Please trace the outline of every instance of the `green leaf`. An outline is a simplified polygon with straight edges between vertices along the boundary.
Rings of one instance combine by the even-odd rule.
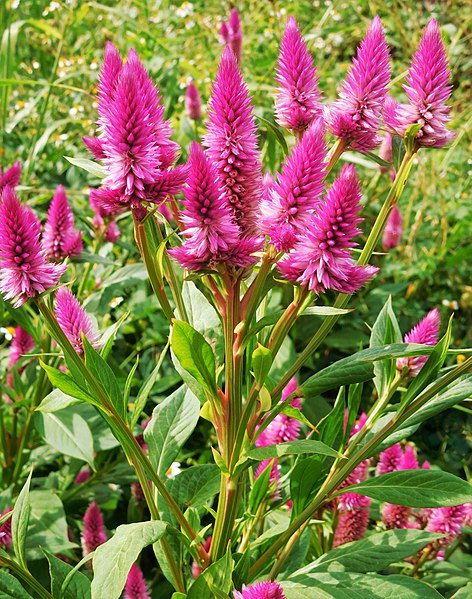
[[[135,400],[135,404],[133,409],[131,421],[131,428],[134,428],[146,404],[147,400],[158,377],[170,343],[168,342],[159,357],[158,363],[157,363],[149,377],[142,385]]]
[[[43,549],[43,553],[46,557],[49,563],[49,569],[51,580],[51,593],[53,597],[57,598],[61,597],[61,592],[62,586],[66,577],[73,569],[73,567]],[[64,595],[62,595],[63,599],[91,599],[91,582],[83,573],[76,571],[72,577],[65,591]]]
[[[119,526],[111,539],[97,548],[93,558],[93,566],[94,576],[91,587],[93,599],[119,599],[126,582],[127,576],[131,567],[137,559],[143,548],[159,540],[165,533],[168,524],[160,521],[147,521]]]
[[[408,151],[410,154],[414,151],[416,143],[416,137],[418,133],[421,129],[423,125],[419,123],[417,123],[409,126],[406,130],[404,136],[404,142],[407,153]]]
[[[252,367],[257,387],[260,389],[265,385],[267,376],[272,366],[273,358],[271,350],[259,344],[252,354]]]
[[[366,157],[380,166],[384,167],[388,167],[391,166],[391,162],[390,162],[384,160],[378,156],[371,152],[367,151],[362,153],[362,156]]]
[[[171,343],[172,349],[182,367],[192,376],[211,394],[216,395],[216,373],[215,358],[211,347],[202,335],[187,323],[174,319],[172,329],[172,339]]]
[[[30,486],[32,474],[32,469],[16,501],[11,520],[12,542],[14,551],[20,565],[27,570],[26,557],[26,540],[31,511],[30,498]]]
[[[268,120],[261,116],[255,115],[257,120],[264,124],[267,128],[275,137],[279,143],[282,149],[284,156],[287,156],[289,153],[289,151],[287,143],[281,129],[274,123]]]
[[[264,469],[255,480],[250,493],[249,498],[248,509],[250,514],[255,515],[257,510],[257,509],[266,496],[269,486],[270,476],[274,462],[272,460]]]
[[[67,161],[73,165],[86,171],[101,180],[106,176],[106,169],[102,166],[95,162],[89,159],[64,156]]]
[[[314,440],[306,439],[303,440],[287,442],[269,446],[256,448],[251,450],[246,454],[249,459],[259,461],[269,459],[282,457],[286,455],[313,454],[317,454],[326,455],[334,457],[339,457],[339,453],[324,443]]]
[[[187,595],[187,599],[229,599],[229,594],[232,588],[232,572],[234,565],[229,548],[226,555],[206,569],[195,581],[190,588]]]
[[[133,378],[139,363],[139,355],[138,355],[135,362],[130,371],[128,374],[125,384],[124,391],[124,401],[126,405],[128,404]]]
[[[395,315],[392,306],[391,296],[390,295],[379,314],[372,328],[370,339],[370,348],[379,347],[392,343],[402,343],[402,335]],[[378,395],[382,396],[384,391],[391,381],[395,372],[395,362],[391,359],[380,361],[376,361],[374,365],[374,382]]]
[[[472,501],[472,484],[449,473],[436,470],[406,470],[387,473],[354,485],[346,487],[335,494],[338,495],[348,491],[367,496],[377,500],[409,507],[422,508],[433,508],[449,506],[454,506]]]
[[[149,458],[159,476],[163,477],[172,463],[177,457],[181,448],[194,430],[199,418],[200,408],[200,402],[184,384],[161,403],[155,407],[151,419],[144,432],[144,437],[149,449]]]
[[[45,371],[52,385],[60,389],[63,393],[79,400],[88,402],[98,406],[96,400],[69,375],[60,371],[60,370],[47,365],[40,360],[40,365]]]
[[[306,418],[299,408],[294,407],[288,403],[284,402],[285,404],[283,408],[281,409],[279,413],[284,414],[304,424],[311,429],[315,431],[315,428],[311,421]]]
[[[296,516],[300,514],[313,496],[320,488],[323,478],[323,464],[319,456],[311,456],[311,457],[298,461],[291,474],[290,481],[291,498],[293,502],[293,515]]]
[[[392,135],[392,158],[393,164],[395,171],[398,171],[400,167],[406,152],[405,145],[403,139],[396,135]]]
[[[17,599],[33,599],[31,595],[27,592],[16,578],[4,570],[0,570],[0,599],[8,598]]]
[[[64,409],[71,406],[79,404],[82,400],[74,398],[66,394],[62,391],[58,389],[55,389],[50,393],[42,400],[40,404],[35,410],[44,413],[53,413]]]

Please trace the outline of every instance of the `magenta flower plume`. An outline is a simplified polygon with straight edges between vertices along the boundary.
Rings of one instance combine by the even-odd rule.
[[[0,527],[0,546],[7,550],[11,548],[12,542],[12,530],[11,517],[5,521]],[[4,515],[13,511],[13,507],[6,507],[0,515],[0,516],[4,516]]]
[[[404,87],[409,100],[409,104],[398,104],[390,100],[385,107],[385,122],[393,132],[403,137],[408,127],[414,124],[420,124],[421,128],[416,137],[416,142],[419,147],[443,147],[455,136],[454,132],[448,130],[445,125],[449,120],[449,108],[446,103],[450,96],[452,87],[449,83],[450,77],[447,57],[437,22],[432,18],[426,27],[418,48],[414,56]]]
[[[59,185],[55,193],[49,208],[47,221],[45,225],[42,243],[45,253],[49,259],[58,261],[67,257],[79,255],[83,248],[82,236],[81,232],[74,229],[74,217],[71,209],[63,186]]]
[[[261,204],[262,220],[262,230],[269,235],[271,241],[278,251],[289,251],[297,242],[304,237],[311,215],[319,203],[324,186],[326,145],[324,139],[324,129],[322,120],[318,119],[307,131],[299,144],[295,146],[283,166],[277,182],[273,185]]]
[[[176,158],[178,145],[170,140],[171,130],[169,123],[163,117],[164,110],[157,90],[134,50],[130,50],[125,65],[112,44],[108,43],[105,52],[105,56],[98,89],[98,104],[100,137],[94,139],[86,138],[85,143],[96,158],[105,162],[106,176],[103,181],[108,194],[108,200],[116,213],[130,207],[142,214],[141,201],[159,203],[165,200],[168,195],[178,192],[186,178],[186,167],[170,168]]]
[[[404,343],[432,345],[433,346],[437,344],[439,335],[440,319],[439,311],[435,308],[428,313],[404,338]],[[397,359],[396,365],[397,369],[401,371],[405,369],[409,376],[416,377],[428,359],[428,356],[418,356],[416,357],[406,357]]]
[[[67,267],[63,265],[47,264],[44,254],[39,243],[41,232],[41,225],[38,219],[30,208],[22,205],[10,186],[6,186],[2,195],[3,201],[0,205],[0,291],[3,295],[5,300],[15,299],[14,307],[18,308],[30,298],[35,297],[57,284],[60,277]]]
[[[208,149],[208,155],[215,166],[235,223],[239,226],[242,238],[259,238],[258,221],[262,187],[261,165],[258,152],[255,120],[252,114],[251,101],[247,88],[243,80],[233,53],[227,48],[223,54],[209,103],[209,114],[208,133],[205,137],[205,144]],[[258,245],[255,240],[255,250]]]
[[[294,17],[290,17],[287,22],[282,40],[278,63],[276,80],[279,85],[275,103],[275,110],[277,122],[283,127],[289,128],[295,132],[302,132],[316,119],[322,116],[321,94],[318,88],[318,78],[313,60],[301,35]]]
[[[188,117],[193,120],[200,120],[202,117],[202,103],[199,92],[192,80],[192,82],[188,85],[186,92],[185,99],[185,106],[187,113]]]
[[[13,188],[19,184],[21,175],[21,164],[17,161],[8,169],[4,171],[0,168],[0,197],[6,185]]]
[[[35,344],[33,339],[30,334],[23,329],[19,326],[16,326],[14,337],[10,346],[10,350],[8,367],[11,368],[16,364],[23,355],[28,353],[33,349]]]
[[[432,547],[436,550],[440,548],[444,549],[451,543],[453,539],[459,535],[463,527],[467,522],[471,503],[450,507],[434,508],[429,511],[428,521],[425,529],[430,532],[434,532],[448,535],[445,537],[433,542]]]
[[[58,323],[77,353],[82,354],[84,350],[82,335],[84,335],[92,346],[98,347],[99,343],[99,337],[85,311],[67,287],[61,287],[56,294],[56,300],[55,313]]]
[[[307,287],[317,293],[324,293],[328,288],[348,294],[354,293],[363,285],[374,276],[378,269],[372,266],[356,266],[348,249],[356,245],[351,239],[361,232],[356,226],[363,220],[357,215],[361,209],[360,202],[361,193],[356,172],[352,165],[345,165],[329,190],[325,199],[318,207],[305,232],[305,238],[295,245],[294,250],[282,261],[278,263],[278,268],[284,277]]]
[[[366,532],[369,520],[371,498],[359,495],[355,507],[341,512],[340,514],[333,541],[333,547],[337,547],[346,543],[359,540],[363,538]]]
[[[381,142],[377,135],[390,79],[390,67],[389,52],[380,19],[377,15],[373,20],[365,37],[358,48],[357,57],[353,59],[353,64],[342,86],[338,99],[331,105],[328,116],[328,126],[333,135],[347,140],[350,147],[362,151],[370,151]]]
[[[222,42],[228,47],[229,47],[234,54],[238,63],[241,63],[242,49],[243,35],[241,27],[239,15],[237,9],[233,7],[228,23],[223,22],[220,28],[220,37]]]
[[[83,521],[84,527],[81,536],[81,542],[84,557],[93,551],[102,544],[107,541],[107,534],[105,530],[103,517],[100,509],[94,500],[89,506],[84,516]]]
[[[85,467],[85,468],[79,471],[79,472],[74,479],[74,484],[81,484],[89,480],[91,475],[89,467]]]
[[[417,457],[415,448],[411,445],[407,445],[399,462],[396,470],[407,470],[418,469],[419,465]]]
[[[403,223],[401,213],[398,205],[395,205],[388,219],[383,233],[382,244],[386,250],[397,247],[401,240],[403,233]]]
[[[410,520],[412,513],[412,509],[409,507],[393,504],[385,503],[382,510],[382,520],[387,530],[411,527]]]
[[[281,586],[277,582],[267,581],[259,582],[249,586],[243,585],[241,591],[233,590],[233,595],[234,599],[286,599],[286,597]]]
[[[123,598],[126,599],[151,599],[148,590],[147,585],[142,572],[138,565],[134,562],[128,574],[125,586]]]
[[[376,473],[377,475],[386,474],[386,473],[396,471],[402,459],[403,455],[402,449],[400,443],[396,443],[382,452],[379,457],[379,460],[377,464]]]
[[[247,244],[239,242],[239,228],[233,221],[226,194],[219,184],[218,176],[216,170],[199,144],[193,142],[190,154],[190,174],[186,190],[184,203],[186,210],[182,216],[182,222],[186,228],[183,233],[186,239],[182,246],[168,252],[186,269],[198,271],[204,268],[214,268],[223,263],[229,263],[239,266],[247,266],[251,261],[250,254],[243,249]]]

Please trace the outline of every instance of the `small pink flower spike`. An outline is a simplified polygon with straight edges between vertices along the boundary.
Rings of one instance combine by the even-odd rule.
[[[337,547],[346,543],[362,539],[365,535],[369,520],[371,498],[358,495],[356,506],[341,512],[335,533],[333,543],[333,547]]]
[[[241,27],[239,15],[237,9],[233,7],[228,23],[223,22],[220,29],[220,37],[222,42],[231,49],[235,56],[238,63],[241,63],[242,49],[243,35]]]
[[[15,162],[12,167],[4,171],[3,172],[0,166],[0,203],[1,201],[1,195],[5,187],[8,186],[12,188],[16,187],[19,184],[21,175],[21,166],[19,162]]]
[[[76,351],[81,355],[84,351],[82,335],[84,335],[92,346],[99,347],[99,337],[85,311],[67,287],[61,287],[56,294],[56,301],[55,312],[58,323]]]
[[[403,455],[402,449],[400,443],[396,443],[382,452],[381,452],[377,466],[376,473],[378,475],[389,473],[397,470]]]
[[[84,526],[81,537],[82,548],[84,557],[99,547],[99,546],[107,541],[107,534],[104,527],[103,517],[100,509],[94,500],[89,506],[84,516],[83,522]]]
[[[276,119],[280,126],[288,128],[299,134],[318,118],[322,116],[321,94],[318,88],[318,78],[313,60],[301,35],[294,17],[290,17],[287,21],[279,55],[276,80],[279,85],[275,102]]]
[[[419,467],[418,461],[415,448],[411,445],[408,444],[405,448],[403,455],[400,460],[398,464],[397,470],[407,470],[418,469]]]
[[[66,265],[47,264],[39,242],[42,226],[30,207],[22,206],[11,187],[6,186],[2,195],[3,201],[0,205],[0,291],[3,295],[5,300],[15,300],[14,307],[18,308],[29,299],[37,296],[58,283],[60,277],[66,268]]]
[[[432,543],[431,547],[436,550],[447,547],[460,533],[463,527],[467,522],[471,504],[464,504],[451,507],[435,508],[430,510],[426,527],[427,531],[448,535],[447,536]]]
[[[33,339],[30,334],[23,329],[19,326],[16,326],[15,332],[10,348],[9,360],[8,367],[10,369],[16,364],[23,355],[28,353],[33,349],[35,344]]]
[[[123,599],[152,599],[148,591],[147,585],[142,572],[138,565],[134,562],[128,574],[125,586]]]
[[[11,548],[12,542],[12,526],[11,517],[3,523],[0,527],[0,546],[8,550]],[[3,516],[8,513],[13,511],[13,507],[6,507],[0,515]]]
[[[454,138],[456,134],[446,128],[446,123],[450,120],[449,115],[450,107],[445,104],[451,95],[450,74],[446,52],[438,25],[435,19],[431,19],[426,27],[418,48],[414,55],[404,88],[409,100],[409,104],[397,104],[390,98],[386,105],[384,119],[387,126],[395,133],[403,137],[408,127],[414,124],[420,124],[421,128],[416,137],[416,143],[418,147],[434,147],[441,148]]]
[[[401,240],[403,233],[403,225],[401,213],[398,205],[395,205],[387,221],[384,231],[382,241],[383,246],[387,250],[397,247]]]
[[[428,313],[404,338],[405,343],[432,345],[433,346],[437,344],[439,335],[440,319],[439,311],[435,308]],[[412,377],[416,377],[428,359],[428,356],[410,357],[398,358],[396,364],[397,369],[401,371],[405,369],[408,375]]]
[[[233,599],[286,599],[286,597],[281,586],[277,582],[265,581],[263,582],[258,582],[250,586],[243,585],[241,591],[233,590]]]
[[[385,503],[382,510],[382,520],[387,530],[396,529],[410,528],[411,526],[410,520],[412,515],[412,509],[409,507],[393,504]]]
[[[185,100],[185,105],[188,117],[193,120],[200,120],[202,117],[202,102],[197,88],[192,81],[188,86],[186,91]]]
[[[267,234],[277,250],[286,252],[292,248],[298,240],[303,239],[312,214],[319,203],[324,186],[326,146],[324,139],[324,127],[321,119],[317,119],[309,128],[300,142],[292,150],[291,154],[286,160],[282,167],[282,172],[278,177],[278,181],[274,183],[261,205],[262,219],[262,230]]]
[[[328,117],[328,127],[332,134],[346,140],[351,148],[361,151],[369,151],[376,147],[380,142],[377,134],[387,93],[387,89],[390,79],[390,69],[389,50],[385,39],[382,24],[377,15],[373,20],[365,37],[358,48],[357,57],[353,59],[353,64],[342,86],[338,99],[330,107]]]
[[[356,245],[351,239],[361,233],[357,226],[363,220],[357,215],[361,209],[360,200],[361,192],[357,175],[353,165],[345,165],[329,190],[323,202],[319,204],[316,214],[312,216],[305,233],[305,238],[295,245],[294,250],[282,261],[278,263],[279,270],[284,277],[305,286],[319,294],[331,289],[348,294],[354,293],[375,275],[378,269],[372,266],[356,266],[349,250]]]
[[[56,190],[48,211],[48,216],[43,235],[42,244],[45,252],[48,258],[55,261],[60,261],[67,257],[79,255],[83,248],[82,235],[80,231],[76,231],[74,227],[74,217],[71,209],[63,185],[59,185]]]

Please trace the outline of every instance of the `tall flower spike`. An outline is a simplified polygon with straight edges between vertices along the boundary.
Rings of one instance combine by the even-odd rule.
[[[261,204],[262,220],[262,231],[268,235],[277,250],[287,252],[304,236],[311,214],[319,203],[324,186],[326,145],[324,139],[324,129],[322,120],[318,119],[307,131],[299,144],[295,146],[283,166],[281,173]]]
[[[6,186],[2,195],[3,201],[0,205],[0,291],[3,295],[5,300],[15,299],[14,307],[18,308],[30,298],[35,297],[57,284],[60,277],[66,268],[66,265],[47,264],[39,243],[41,232],[41,225],[37,217],[29,207],[23,206],[15,195],[11,187]]]
[[[220,37],[223,43],[231,49],[235,56],[238,63],[242,62],[241,61],[242,49],[243,35],[241,27],[239,15],[237,9],[233,7],[228,23],[223,22],[220,29]]]
[[[387,221],[384,231],[382,241],[383,247],[388,250],[397,247],[401,240],[403,233],[403,223],[400,209],[396,203]]]
[[[346,140],[351,148],[363,151],[370,151],[381,142],[377,135],[390,79],[390,69],[389,50],[385,38],[380,18],[376,15],[370,26],[366,36],[359,46],[357,54],[342,86],[338,99],[331,105],[327,119],[330,131],[336,136]]]
[[[98,347],[99,343],[99,337],[85,311],[67,287],[61,287],[56,294],[56,301],[55,312],[58,323],[76,351],[81,355],[84,351],[82,335],[84,335],[92,346]]]
[[[0,168],[0,196],[6,186],[15,187],[19,184],[20,180],[21,172],[21,164],[17,161],[8,169],[4,171]]]
[[[382,452],[381,452],[377,466],[376,473],[377,475],[386,474],[386,473],[396,471],[401,460],[403,455],[402,449],[400,443],[396,443]]]
[[[202,104],[199,92],[193,81],[188,85],[186,92],[185,99],[185,105],[188,117],[193,120],[200,120],[202,117]]]
[[[286,597],[281,586],[277,582],[266,581],[262,582],[258,582],[250,586],[243,585],[241,591],[233,591],[233,595],[234,599],[286,599]]]
[[[438,341],[440,322],[440,316],[439,311],[435,308],[428,313],[404,338],[404,343],[412,343],[430,345],[435,346]],[[415,357],[410,357],[398,358],[396,362],[396,368],[401,371],[405,369],[408,375],[412,377],[416,377],[428,359],[428,356],[419,356]]]
[[[186,239],[182,246],[168,252],[186,269],[198,271],[204,268],[214,268],[223,263],[228,263],[246,267],[250,262],[249,253],[242,251],[239,240],[239,229],[233,221],[227,202],[227,197],[219,184],[218,176],[214,167],[199,144],[193,141],[190,153],[190,174],[186,190],[184,203],[186,210],[182,216],[182,222],[186,228],[183,233]]]
[[[150,595],[148,591],[147,585],[142,572],[138,565],[134,563],[129,571],[126,582],[124,592],[124,599],[151,599]]]
[[[294,250],[282,261],[278,263],[278,267],[283,276],[292,281],[297,282],[318,294],[330,289],[349,294],[354,293],[363,285],[374,276],[378,269],[372,266],[356,266],[348,249],[356,245],[351,239],[361,232],[356,226],[363,220],[357,214],[361,210],[360,201],[361,193],[356,172],[352,165],[345,165],[329,190],[325,199],[318,207],[316,214],[311,216],[305,234],[305,238],[295,245]]]
[[[435,508],[430,510],[426,527],[427,531],[448,535],[445,537],[433,542],[433,549],[445,548],[451,543],[453,539],[459,535],[468,518],[469,509],[471,504],[464,504],[451,507]]]
[[[359,495],[356,507],[341,512],[333,541],[333,547],[337,547],[346,543],[362,539],[366,532],[369,520],[371,498]]]
[[[116,50],[109,42],[106,48],[104,62],[98,87],[99,137],[94,139],[86,138],[85,143],[95,156],[105,163],[106,175],[103,181],[113,213],[118,212],[130,207],[135,209],[138,216],[142,215],[141,201],[157,203],[164,201],[169,194],[177,193],[185,180],[187,170],[181,166],[169,170],[177,155],[178,145],[170,140],[171,130],[170,125],[163,117],[164,110],[157,90],[134,50],[130,50],[125,65]]]
[[[242,237],[257,238],[259,231],[259,213],[262,190],[261,166],[257,147],[256,124],[252,113],[251,102],[247,87],[244,83],[234,55],[227,47],[223,54],[209,103],[209,112],[208,133],[205,137],[205,144],[208,149],[208,155],[215,166],[235,222],[239,226]]]
[[[449,114],[450,108],[445,104],[451,95],[450,74],[446,52],[438,25],[435,19],[431,19],[426,27],[418,48],[414,55],[404,88],[409,100],[409,104],[397,104],[393,101],[389,101],[385,109],[385,123],[395,133],[403,137],[408,127],[414,124],[420,124],[421,128],[416,137],[417,146],[434,147],[441,148],[449,142],[455,136],[454,132],[448,130],[445,125],[449,120]]]
[[[276,119],[280,126],[288,128],[297,133],[304,131],[315,119],[322,116],[321,94],[318,88],[318,78],[313,60],[301,35],[294,17],[290,17],[287,22],[282,40],[278,62],[276,80],[279,84],[275,102]]]
[[[105,530],[103,516],[100,509],[94,500],[89,506],[84,516],[83,521],[84,527],[81,536],[81,542],[84,557],[99,547],[99,546],[107,541],[107,534]]]
[[[10,348],[9,361],[8,366],[10,370],[19,360],[23,355],[28,353],[33,349],[35,344],[33,339],[30,334],[25,331],[21,326],[16,326],[15,333]]]
[[[63,186],[59,185],[56,190],[48,211],[48,216],[44,231],[42,242],[45,253],[49,259],[58,261],[67,257],[79,255],[83,248],[82,235],[80,231],[76,231],[74,227],[74,217],[71,209]]]

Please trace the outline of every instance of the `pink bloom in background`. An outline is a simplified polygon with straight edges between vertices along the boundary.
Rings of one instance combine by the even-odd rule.
[[[8,367],[10,369],[16,364],[23,355],[28,353],[33,349],[35,344],[33,339],[30,334],[25,331],[21,326],[16,326],[15,332],[10,348]]]
[[[202,571],[200,567],[196,561],[193,561],[191,569],[192,575],[194,579],[198,578]],[[204,544],[204,548],[208,553],[210,550],[211,546],[212,536],[210,535],[206,540]]]
[[[420,124],[421,128],[416,137],[417,145],[427,147],[443,147],[455,136],[454,132],[448,130],[445,125],[450,120],[449,115],[450,107],[445,104],[451,95],[450,74],[446,52],[438,25],[435,19],[431,19],[426,27],[418,48],[414,56],[404,87],[409,100],[409,104],[397,104],[394,100],[389,98],[385,108],[385,123],[396,134],[403,137],[408,127],[414,124]]]
[[[285,595],[281,586],[277,582],[266,581],[262,582],[258,582],[250,586],[243,585],[241,591],[233,591],[233,595],[234,599],[285,599]]]
[[[105,232],[105,240],[111,243],[116,243],[119,238],[121,235],[121,233],[116,222],[117,221],[110,221],[106,227]]]
[[[436,508],[429,510],[428,521],[425,529],[430,532],[434,532],[448,535],[445,537],[433,542],[432,546],[435,550],[447,547],[460,533],[467,521],[470,507],[471,504],[457,505],[459,506]]]
[[[231,49],[235,56],[238,63],[241,63],[242,48],[243,36],[238,12],[236,8],[233,8],[230,15],[228,23],[222,22],[220,29],[220,37],[222,42]]]
[[[84,557],[93,551],[102,544],[107,541],[107,534],[105,530],[103,517],[100,509],[94,500],[89,506],[83,518],[83,525],[84,525],[81,537],[82,548]]]
[[[357,495],[358,498],[351,508],[341,512],[334,536],[333,547],[337,547],[346,543],[362,539],[365,535],[369,520],[371,499],[364,496]]]
[[[350,433],[349,438],[353,437],[356,434],[363,428],[367,420],[367,414],[364,412],[362,412],[358,419],[354,424]],[[348,417],[348,411],[346,408],[345,414],[344,427],[346,428]]]
[[[392,180],[394,180],[396,175],[393,165],[393,155],[392,142],[393,136],[391,132],[386,132],[382,140],[378,153],[380,158],[387,162],[392,163],[388,166],[378,166],[381,172],[385,173],[390,171],[390,175]],[[388,95],[385,101],[385,106],[388,101]]]
[[[5,521],[0,527],[0,546],[4,547],[7,550],[11,548],[12,540],[12,530],[11,517]],[[4,516],[4,515],[13,511],[13,507],[6,507],[0,515],[0,516]]]
[[[382,25],[380,19],[376,15],[370,26],[366,36],[359,46],[357,54],[342,86],[338,99],[330,107],[327,120],[329,129],[333,135],[347,140],[351,148],[361,151],[369,151],[376,147],[380,142],[377,132],[379,128],[384,104],[390,79],[390,68],[389,49],[385,39]]]
[[[77,353],[82,354],[84,350],[82,336],[84,335],[92,346],[98,347],[99,343],[99,337],[85,311],[67,287],[61,287],[56,294],[56,298],[55,313],[58,323]]]
[[[125,65],[112,44],[107,43],[103,66],[98,87],[99,137],[93,139],[85,138],[84,142],[96,158],[105,162],[106,175],[103,181],[108,196],[100,198],[108,203],[111,212],[120,212],[129,207],[134,208],[138,217],[143,215],[142,201],[157,203],[164,201],[168,195],[177,194],[186,179],[186,167],[170,168],[177,157],[178,145],[170,140],[171,131],[170,124],[163,118],[164,108],[157,90],[134,50],[130,50]]]
[[[391,249],[398,246],[401,240],[403,233],[403,225],[401,213],[398,205],[395,205],[387,221],[383,234],[382,243],[385,249]]]
[[[147,585],[142,572],[138,565],[134,562],[128,574],[125,586],[123,598],[126,599],[150,599],[150,595],[148,591]]]
[[[404,338],[404,343],[421,344],[429,345],[433,346],[437,344],[439,335],[440,319],[439,311],[435,308],[428,313]],[[428,356],[417,356],[415,357],[408,357],[398,358],[396,362],[397,369],[401,371],[407,369],[408,376],[416,377],[428,359]]]
[[[186,90],[185,101],[185,105],[188,117],[194,120],[200,120],[202,117],[202,103],[199,92],[192,80],[192,82],[188,86]]]
[[[31,208],[22,205],[10,186],[6,186],[2,195],[3,201],[0,205],[0,290],[3,294],[5,300],[15,300],[14,307],[17,308],[26,302],[29,298],[36,297],[48,289],[56,285],[66,266],[47,263],[39,242],[41,231],[41,224]]]
[[[273,176],[270,172],[266,172],[263,176],[262,181],[262,198],[261,209],[263,209],[266,203],[270,201],[270,192],[273,187],[275,183]]]
[[[8,170],[3,171],[0,166],[0,197],[6,185],[13,188],[19,184],[21,175],[21,167],[20,162],[16,161]],[[1,197],[0,200],[1,203]]]
[[[279,85],[275,102],[276,119],[280,126],[288,128],[298,133],[303,131],[316,119],[322,116],[321,94],[318,88],[318,78],[313,60],[301,35],[294,17],[290,17],[287,22],[282,40],[278,62],[276,80]]]
[[[381,452],[377,466],[376,473],[378,475],[389,473],[397,470],[401,460],[403,456],[403,452],[400,443],[396,443],[382,452]]]
[[[81,484],[89,480],[90,478],[90,467],[86,467],[80,471],[79,472],[76,476],[74,480],[75,485],[76,484]]]
[[[282,261],[278,263],[278,267],[283,276],[292,281],[297,282],[319,294],[331,289],[349,294],[354,293],[375,275],[379,268],[371,266],[357,266],[348,250],[356,245],[351,239],[361,233],[357,226],[363,220],[357,215],[361,209],[360,201],[361,193],[357,173],[352,165],[344,165],[340,174],[328,191],[326,198],[319,204],[316,214],[312,215],[303,239],[295,245],[294,250]]]
[[[117,241],[121,234],[117,224],[113,219],[113,210],[109,211],[106,205],[103,201],[101,190],[91,189],[89,197],[89,202],[91,207],[94,212],[93,223],[96,228],[100,230],[105,226],[105,231],[104,236],[107,241],[113,243]]]
[[[400,460],[398,464],[397,470],[409,470],[418,469],[419,465],[417,457],[415,448],[411,445],[407,445]]]
[[[292,150],[282,167],[282,172],[278,177],[278,181],[274,183],[261,205],[262,219],[262,229],[267,234],[278,251],[288,251],[304,236],[312,214],[320,201],[320,197],[324,189],[326,145],[324,139],[324,126],[320,118],[315,123],[311,125],[302,139]]]
[[[59,185],[57,188],[49,208],[47,221],[45,225],[42,242],[44,250],[48,258],[52,260],[59,261],[65,258],[78,255],[83,250],[82,233],[74,229],[74,217],[71,209],[63,186]]]
[[[257,141],[255,120],[252,113],[251,102],[247,87],[243,80],[233,53],[227,48],[223,54],[209,103],[209,112],[208,133],[205,137],[205,144],[208,149],[207,153],[215,167],[235,223],[239,226],[241,237],[253,238],[255,250],[261,246],[263,239],[259,237],[259,213],[262,190],[262,178]]]

